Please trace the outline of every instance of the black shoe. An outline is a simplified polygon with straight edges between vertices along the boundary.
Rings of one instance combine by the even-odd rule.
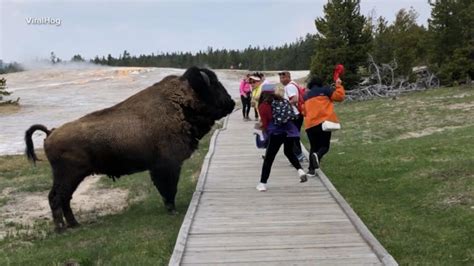
[[[320,166],[318,156],[316,153],[311,153],[310,156],[311,163],[314,167],[316,169],[320,168]]]
[[[309,169],[307,173],[307,176],[313,177],[317,175],[316,174],[315,169]]]

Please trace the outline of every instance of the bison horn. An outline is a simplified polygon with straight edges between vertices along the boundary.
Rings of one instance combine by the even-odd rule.
[[[201,71],[200,72],[200,73],[205,82],[208,87],[210,87],[211,83],[210,85],[210,80],[208,76],[205,72]]]

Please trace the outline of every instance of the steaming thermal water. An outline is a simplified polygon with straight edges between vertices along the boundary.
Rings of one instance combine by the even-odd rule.
[[[32,124],[43,124],[49,128],[58,127],[65,123],[81,117],[85,114],[111,106],[159,81],[169,75],[182,75],[184,69],[160,68],[103,67],[89,67],[87,68],[53,68],[27,71],[3,75],[7,80],[8,91],[13,92],[12,98],[20,97],[21,110],[15,113],[0,114],[0,155],[23,153],[25,148],[24,133]],[[215,70],[216,74],[233,98],[239,98],[238,86],[241,78],[246,72],[235,70]],[[43,148],[44,133],[38,131],[33,136],[35,148]],[[306,76],[309,71],[295,71],[291,73],[295,79]],[[275,74],[267,78],[272,82],[278,82],[278,76]]]

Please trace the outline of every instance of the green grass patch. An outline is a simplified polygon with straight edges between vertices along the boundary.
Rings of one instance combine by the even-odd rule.
[[[43,191],[49,189],[52,183],[51,172],[49,165],[45,158],[44,154],[39,153],[39,157],[44,159],[44,161],[37,161],[37,167],[35,167],[29,162],[27,160],[25,156],[0,156],[0,192],[7,188],[12,188],[18,192],[30,192]]]
[[[131,205],[122,213],[100,217],[92,221],[79,220],[83,226],[77,229],[68,230],[63,234],[56,234],[52,232],[53,228],[51,221],[40,222],[31,228],[23,228],[15,224],[9,225],[23,232],[13,237],[7,237],[0,241],[0,265],[62,265],[66,263],[78,263],[82,265],[167,265],[173,250],[177,235],[193,193],[202,162],[208,150],[211,133],[201,140],[200,147],[189,160],[184,163],[181,175],[176,203],[179,214],[175,216],[169,215],[163,205],[161,197],[151,181],[147,172],[121,177],[117,182],[113,182],[107,178],[102,179],[100,185],[104,187],[116,187],[125,188],[130,191]],[[51,185],[51,173],[47,162],[40,162],[35,169],[21,156],[0,156],[0,191],[6,188],[13,187],[20,191],[43,191],[49,189]],[[0,205],[8,200],[1,198]]]
[[[333,134],[330,153],[323,159],[322,168],[333,183],[372,232],[401,265],[411,264],[434,265],[474,265],[474,105],[474,89],[466,87],[458,87],[433,90],[404,95],[396,100],[385,99],[336,105],[336,111],[341,121],[343,129]],[[307,140],[304,136],[303,141],[308,148]]]
[[[8,201],[8,198],[6,196],[2,196],[1,198],[0,196],[0,207],[4,206]]]

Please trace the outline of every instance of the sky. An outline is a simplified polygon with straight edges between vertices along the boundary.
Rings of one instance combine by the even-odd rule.
[[[105,56],[109,53],[116,57],[125,50],[134,55],[179,51],[197,52],[212,47],[218,49],[244,49],[250,45],[264,47],[281,45],[292,42],[308,33],[316,33],[313,19],[323,16],[323,7],[327,0],[275,0],[252,1],[248,0],[158,1],[142,0],[137,1],[83,0],[44,1],[36,0],[0,0],[0,59],[6,62],[23,62],[49,57],[52,50],[61,59],[68,60],[77,53],[88,59],[97,56]],[[418,23],[426,25],[431,11],[428,0],[361,0],[361,14],[368,15],[383,16],[389,21],[393,21],[398,10],[413,7],[419,14]],[[53,24],[29,24],[28,20],[50,18]]]

